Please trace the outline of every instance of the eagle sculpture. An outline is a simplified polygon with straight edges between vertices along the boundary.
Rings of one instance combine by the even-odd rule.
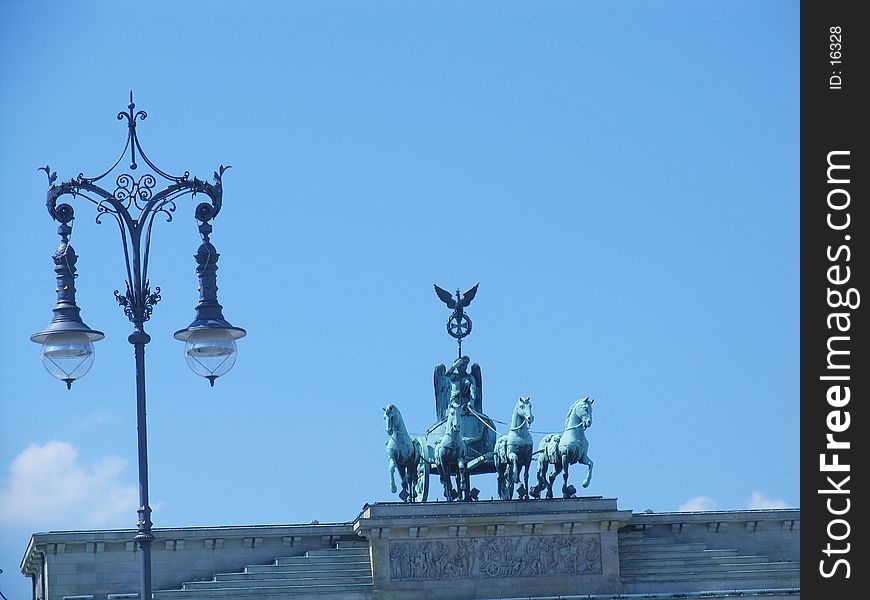
[[[451,293],[435,284],[434,287],[437,295],[449,308],[454,310],[454,314],[458,316],[463,314],[464,308],[468,306],[475,297],[479,283],[462,294],[457,288],[455,300]]]

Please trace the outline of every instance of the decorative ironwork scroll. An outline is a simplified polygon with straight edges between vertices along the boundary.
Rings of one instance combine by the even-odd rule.
[[[52,218],[69,227],[74,219],[74,211],[71,205],[57,202],[62,196],[83,197],[95,205],[97,224],[108,214],[116,221],[121,236],[127,276],[125,283],[126,292],[115,291],[115,296],[130,321],[140,325],[149,319],[155,305],[160,299],[160,287],[151,292],[148,276],[148,267],[152,227],[156,216],[161,214],[170,222],[176,207],[175,201],[182,196],[204,194],[209,201],[198,205],[194,212],[195,218],[205,224],[219,214],[222,201],[222,176],[228,167],[222,165],[214,172],[212,183],[193,177],[186,171],[180,175],[172,175],[158,168],[147,156],[141,146],[137,132],[137,123],[147,119],[146,111],[136,111],[132,91],[127,111],[118,112],[117,119],[126,123],[128,129],[126,143],[119,157],[106,171],[95,177],[85,177],[82,173],[67,181],[56,183],[57,175],[48,165],[39,168],[47,173],[49,188],[47,193],[46,206]],[[129,150],[131,172],[138,168],[140,159],[154,172],[137,175],[122,173],[113,178],[108,177],[120,163]],[[160,179],[168,183],[163,189],[155,190]],[[114,183],[103,188],[103,179]]]

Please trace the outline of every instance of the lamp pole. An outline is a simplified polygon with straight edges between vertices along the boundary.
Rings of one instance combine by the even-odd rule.
[[[49,179],[46,205],[50,216],[59,223],[58,232],[61,242],[53,257],[57,282],[57,303],[51,323],[42,331],[31,336],[32,341],[42,344],[43,363],[50,374],[65,382],[68,388],[89,370],[94,360],[93,342],[101,340],[105,335],[84,325],[75,299],[76,255],[70,243],[74,210],[70,204],[57,202],[62,197],[83,198],[95,205],[97,224],[108,216],[115,220],[119,228],[126,271],[126,292],[114,291],[116,299],[133,325],[133,331],[128,338],[134,349],[136,377],[137,435],[139,502],[136,541],[140,557],[140,599],[152,599],[151,546],[153,538],[148,488],[145,347],[151,339],[144,327],[161,296],[160,287],[151,291],[148,272],[152,227],[158,214],[171,222],[178,198],[203,194],[209,201],[197,204],[194,212],[202,242],[195,256],[200,294],[194,322],[174,334],[175,338],[185,342],[185,355],[190,368],[214,385],[215,379],[229,371],[236,359],[236,340],[246,335],[246,330],[231,326],[223,317],[221,305],[217,302],[216,265],[219,256],[209,239],[212,229],[210,221],[219,213],[222,201],[222,175],[228,167],[220,166],[211,183],[190,177],[188,171],[176,177],[159,169],[142,150],[136,130],[137,122],[148,118],[144,110],[136,112],[131,91],[128,110],[118,113],[117,118],[127,124],[127,140],[120,156],[108,170],[96,177],[88,178],[81,175],[57,185],[57,176],[48,166],[42,167]],[[153,171],[136,176],[126,172],[107,179],[129,152],[129,170],[134,171],[139,167],[137,156]],[[104,187],[103,179],[114,182],[114,187]],[[165,182],[163,189],[155,190],[159,181]]]

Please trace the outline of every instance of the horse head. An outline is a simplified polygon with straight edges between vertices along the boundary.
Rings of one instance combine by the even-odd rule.
[[[521,427],[524,425],[530,425],[534,421],[534,417],[532,413],[530,397],[520,397],[517,402],[514,409],[512,429]]]
[[[398,408],[393,404],[388,404],[384,409],[384,417],[387,435],[393,435],[395,430],[400,429],[399,424],[402,420]]]
[[[586,430],[592,423],[592,404],[594,400],[587,397],[579,399],[573,403],[566,418],[565,426],[566,430],[575,428],[579,426]]]
[[[590,427],[592,423],[592,404],[595,399],[586,398],[582,398],[577,409],[578,415],[583,428],[586,429]]]
[[[459,416],[459,406],[451,403],[448,407],[446,415],[446,425],[445,432],[449,435],[459,435],[461,431],[461,426]]]

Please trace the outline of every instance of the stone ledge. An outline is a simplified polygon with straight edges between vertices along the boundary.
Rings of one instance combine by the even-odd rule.
[[[519,500],[483,500],[472,502],[432,502],[420,503],[378,502],[364,506],[358,518],[376,518],[387,513],[391,518],[416,517],[423,513],[434,516],[474,516],[486,514],[497,515],[507,514],[512,515],[548,514],[578,512],[618,511],[616,498],[590,497]]]
[[[633,513],[630,526],[640,529],[650,526],[666,524],[670,525],[676,523],[684,526],[714,523],[753,523],[757,524],[772,522],[792,522],[791,528],[799,528],[800,518],[800,508],[792,508],[788,509],[770,509],[748,510],[718,511],[635,513]]]
[[[380,503],[367,506],[354,524],[354,532],[372,539],[391,538],[456,537],[461,526],[464,535],[482,535],[493,536],[522,534],[529,535],[567,533],[615,532],[626,525],[632,517],[631,511],[617,510],[615,499],[572,499],[517,501],[493,501],[403,504],[399,503]]]

